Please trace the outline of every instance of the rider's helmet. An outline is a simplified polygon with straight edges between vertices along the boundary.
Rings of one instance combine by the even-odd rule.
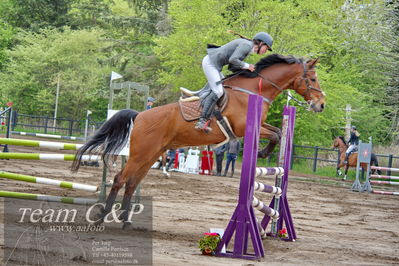
[[[356,126],[352,126],[351,129],[356,130]]]
[[[258,32],[253,38],[254,40],[258,40],[262,42],[267,45],[270,51],[272,51],[273,39],[268,33],[262,32]]]
[[[155,98],[151,97],[148,97],[147,100],[147,102],[155,102]]]

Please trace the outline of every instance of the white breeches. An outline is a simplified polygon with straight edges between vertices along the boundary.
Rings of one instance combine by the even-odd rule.
[[[215,94],[220,98],[223,94],[224,91],[221,82],[218,86],[216,83],[220,81],[223,77],[223,76],[219,71],[212,63],[209,57],[209,55],[206,55],[203,59],[202,64],[203,70],[210,86],[210,87]]]
[[[358,145],[350,145],[347,150],[346,153],[347,154],[348,154],[354,150],[357,146]]]

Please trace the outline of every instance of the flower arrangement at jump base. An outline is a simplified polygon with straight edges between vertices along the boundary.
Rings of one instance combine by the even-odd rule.
[[[214,255],[214,252],[217,247],[218,244],[221,240],[221,238],[219,234],[217,233],[204,233],[204,237],[199,240],[198,243],[199,248],[202,252],[203,255]]]
[[[284,229],[279,230],[278,235],[278,237],[283,238],[288,238],[288,234],[286,228],[282,228]]]

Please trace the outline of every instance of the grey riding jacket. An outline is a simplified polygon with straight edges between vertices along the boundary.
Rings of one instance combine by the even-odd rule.
[[[252,52],[253,46],[253,42],[245,39],[236,39],[218,48],[210,48],[206,50],[209,56],[211,61],[218,70],[221,71],[224,65],[230,65],[229,68],[239,69],[243,69],[246,63],[242,61]]]

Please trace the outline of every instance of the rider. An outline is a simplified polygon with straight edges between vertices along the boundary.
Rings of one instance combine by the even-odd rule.
[[[347,164],[348,162],[348,158],[351,152],[358,146],[359,142],[359,138],[360,134],[359,133],[356,129],[356,126],[352,126],[351,128],[351,132],[349,141],[348,142],[349,146],[346,152],[346,156],[345,159],[344,164]]]
[[[147,110],[152,109],[152,107],[155,101],[155,98],[151,97],[148,97],[147,100],[147,104],[146,108]]]
[[[203,59],[202,64],[203,70],[208,81],[211,91],[209,95],[203,100],[203,108],[201,116],[198,122],[196,123],[195,128],[207,132],[213,130],[208,125],[215,106],[218,100],[224,94],[223,86],[221,82],[222,76],[221,72],[224,65],[229,65],[229,69],[240,69],[244,70],[246,69],[252,72],[255,71],[255,66],[242,61],[251,53],[257,53],[261,55],[265,53],[269,50],[272,51],[273,39],[268,33],[262,32],[258,32],[251,40],[240,35],[241,39],[236,39],[220,47],[212,47],[207,49],[207,54]]]

